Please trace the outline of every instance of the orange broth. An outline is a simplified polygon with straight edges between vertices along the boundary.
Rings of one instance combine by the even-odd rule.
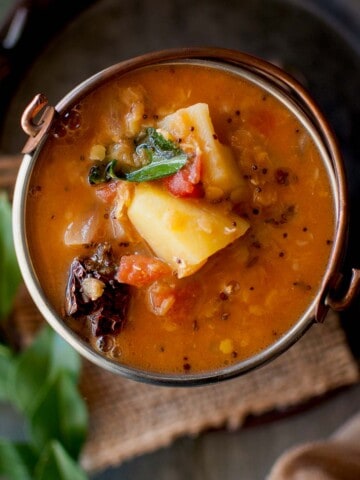
[[[317,148],[302,124],[280,101],[256,85],[231,73],[197,65],[174,65],[146,68],[109,81],[87,96],[62,118],[62,123],[49,136],[41,151],[32,175],[27,205],[27,228],[30,251],[40,283],[51,303],[72,329],[104,354],[124,364],[156,372],[177,373],[206,371],[223,367],[252,356],[268,346],[290,329],[308,307],[317,291],[328,262],[334,233],[334,206],[330,179]],[[89,169],[94,162],[90,159],[92,146],[114,144],[124,135],[130,115],[140,109],[136,120],[140,126],[155,126],[166,115],[199,102],[208,104],[217,140],[230,147],[243,181],[242,196],[212,200],[184,198],[183,202],[206,202],[247,220],[249,227],[245,234],[212,255],[201,268],[189,276],[178,278],[172,272],[163,281],[173,289],[172,305],[159,314],[149,304],[149,292],[154,284],[130,288],[131,298],[124,325],[115,335],[93,335],[89,322],[64,315],[64,298],[70,264],[74,258],[90,255],[98,243],[106,241],[111,245],[117,263],[124,254],[154,255],[125,219],[125,233],[108,235],[112,205],[99,196],[98,191],[105,186],[88,184]],[[87,244],[65,244],[64,235],[72,222],[80,224],[95,216],[98,226],[96,236]],[[164,188],[162,181],[157,180],[160,189]]]

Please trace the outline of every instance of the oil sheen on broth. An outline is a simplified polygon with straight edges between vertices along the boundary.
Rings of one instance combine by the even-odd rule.
[[[334,232],[334,208],[329,177],[317,149],[304,127],[280,101],[250,82],[228,72],[201,65],[179,65],[146,68],[111,80],[94,91],[62,116],[41,150],[31,180],[27,204],[27,226],[29,246],[38,277],[47,296],[66,323],[97,350],[121,363],[157,372],[191,373],[224,367],[259,352],[288,330],[305,310],[315,295],[328,261]]]

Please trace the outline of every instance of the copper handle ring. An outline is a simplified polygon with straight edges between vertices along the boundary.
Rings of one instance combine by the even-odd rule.
[[[356,297],[360,290],[360,270],[353,268],[351,271],[351,276],[350,280],[349,285],[343,295],[339,297],[336,293],[339,288],[343,278],[340,274],[337,284],[334,289],[330,291],[325,300],[326,305],[327,305],[336,311],[342,311],[348,308],[352,302]]]
[[[21,118],[21,124],[22,128],[29,137],[21,153],[27,154],[33,152],[49,129],[55,114],[55,108],[48,105],[48,101],[45,95],[41,94],[37,94],[26,108]],[[42,110],[43,112],[39,120],[36,122],[36,117]]]

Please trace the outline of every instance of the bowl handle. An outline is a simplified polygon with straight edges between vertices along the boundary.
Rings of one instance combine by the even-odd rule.
[[[360,270],[353,268],[351,271],[351,275],[349,283],[345,291],[344,292],[343,280],[344,276],[340,273],[338,280],[335,285],[335,287],[331,289],[326,298],[325,303],[331,308],[336,311],[342,311],[348,308],[359,292],[360,290]]]
[[[315,321],[320,323],[323,322],[330,307],[333,311],[343,311],[347,309],[355,299],[360,290],[360,269],[351,268],[351,275],[348,284],[344,286],[344,275],[339,272],[331,282],[331,286],[327,292],[325,291],[319,303],[315,312]]]
[[[29,138],[24,147],[21,153],[28,154],[33,152],[44,137],[44,135],[48,132],[55,114],[55,109],[53,106],[49,106],[47,98],[42,94],[37,94],[25,109],[21,119],[21,125],[25,133],[29,135]],[[36,118],[40,113],[43,112],[40,118],[37,122]]]

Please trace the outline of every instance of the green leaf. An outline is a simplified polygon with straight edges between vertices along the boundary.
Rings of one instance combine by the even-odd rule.
[[[13,244],[11,213],[11,207],[6,194],[4,192],[0,192],[0,321],[7,317],[11,310],[15,294],[19,285],[21,280],[21,276],[17,261]]]
[[[104,163],[99,162],[97,163],[91,167],[88,176],[88,180],[90,184],[91,185],[95,185],[107,182],[109,179],[107,175],[107,167],[109,166]]]
[[[77,382],[81,369],[81,362],[80,357],[76,350],[71,346],[61,337],[57,334],[49,327],[46,327],[51,330],[52,342],[51,350],[52,368],[52,374],[56,375],[58,371],[62,371],[66,372],[72,378],[74,382]]]
[[[8,480],[33,480],[32,474],[36,463],[36,457],[32,449],[28,444],[14,443],[4,439],[0,439],[0,477],[4,479],[3,475]]]
[[[11,399],[11,392],[10,388],[14,367],[14,358],[12,352],[9,348],[4,345],[0,345],[0,402],[5,400],[10,401]]]
[[[126,180],[132,182],[140,182],[157,180],[173,174],[180,170],[187,162],[188,157],[186,153],[182,151],[176,143],[167,139],[153,128],[149,127],[141,141],[136,147],[135,154],[144,166],[131,172],[116,171],[117,160],[113,160],[107,163],[99,162],[92,166],[89,172],[88,179],[89,183],[93,185],[106,182],[112,179]]]
[[[164,157],[171,158],[180,154],[183,153],[180,147],[174,142],[165,138],[161,133],[157,132],[155,128],[151,127],[146,129],[146,135],[141,144],[138,145],[136,149],[136,153],[141,156],[141,149],[145,149],[150,152],[154,152],[158,155],[164,158]]]
[[[56,441],[52,441],[47,446],[43,452],[35,469],[35,472],[33,480],[87,480],[87,476],[78,464],[73,460],[62,446],[61,444]]]
[[[80,362],[79,357],[75,350],[57,335],[50,327],[46,325],[29,348],[20,354],[16,363],[14,375],[13,388],[16,393],[16,402],[19,409],[27,415],[31,415],[35,410],[45,395],[49,385],[59,372],[66,372],[76,382],[80,369]]]
[[[186,164],[187,160],[186,154],[181,154],[177,156],[170,159],[153,161],[149,164],[137,170],[130,173],[125,174],[126,180],[133,182],[140,182],[156,180],[170,175],[175,173]]]
[[[87,431],[87,412],[85,404],[79,393],[73,380],[65,372],[60,372],[48,386],[47,390],[30,419],[30,433],[37,449],[41,451],[48,442],[52,439],[56,439],[60,442],[73,458],[77,458],[85,439]]]

